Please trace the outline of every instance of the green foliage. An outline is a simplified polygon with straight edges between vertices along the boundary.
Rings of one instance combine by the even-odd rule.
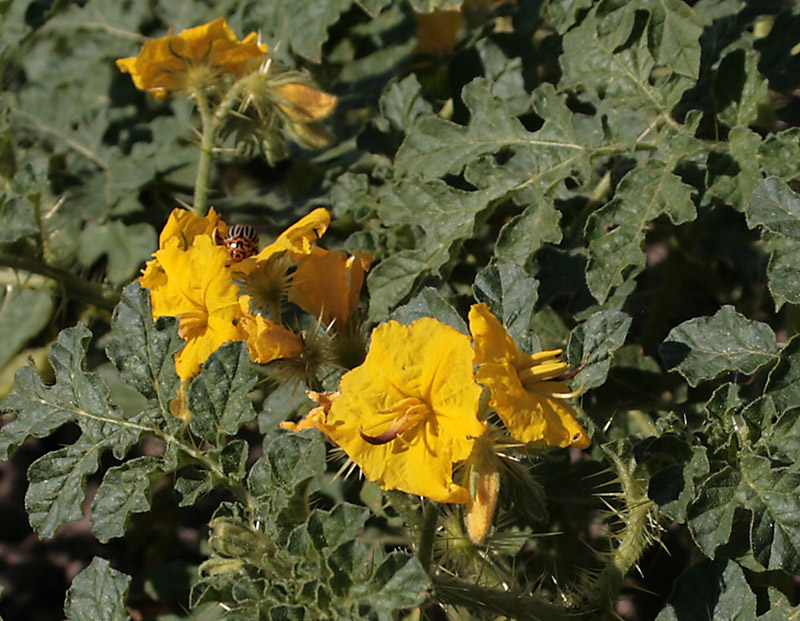
[[[158,610],[168,618],[280,619],[519,618],[612,618],[629,570],[638,565],[645,574],[633,602],[660,619],[785,619],[799,616],[792,580],[800,573],[800,313],[800,123],[797,118],[800,10],[792,3],[731,0],[521,0],[514,2],[339,0],[335,2],[228,0],[33,2],[0,2],[0,220],[2,411],[0,460],[33,451],[24,503],[31,527],[45,540],[83,517],[103,550],[75,579],[53,618],[121,619]],[[272,76],[308,82],[339,97],[334,115],[304,129],[320,140],[316,151],[287,141],[277,128],[299,133],[274,106],[258,128],[240,99],[230,102],[237,140],[209,132],[208,202],[230,223],[252,224],[267,244],[315,206],[329,207],[333,220],[319,246],[373,255],[359,309],[348,326],[324,326],[281,298],[273,313],[304,338],[301,360],[255,365],[244,341],[228,342],[207,356],[200,374],[181,382],[172,360],[189,332],[176,316],[153,318],[150,291],[134,281],[174,207],[189,206],[203,172],[198,97],[177,93],[161,100],[139,90],[113,61],[136,54],[145,40],[208,22],[223,15],[239,37],[258,31],[270,50]],[[477,546],[464,534],[464,506],[442,506],[365,481],[317,431],[289,434],[277,425],[312,408],[304,390],[336,390],[344,369],[334,353],[350,346],[360,358],[376,324],[432,317],[469,335],[468,312],[474,303],[486,303],[525,353],[561,348],[574,373],[564,374],[593,446],[582,453],[505,443],[483,459],[499,469],[500,490],[487,538]],[[647,555],[669,523],[675,583],[657,583]],[[419,14],[461,7],[438,30],[431,35]],[[0,612],[12,619],[19,585],[8,583]],[[456,482],[470,477],[471,461],[453,471]],[[178,556],[173,541],[192,547]],[[212,104],[225,95],[209,89]]]
[[[107,619],[111,621],[118,621],[130,619],[125,607],[125,599],[129,588],[130,578],[111,567],[108,561],[95,557],[90,565],[75,578],[67,594],[65,602],[65,610],[66,618],[70,621],[79,621],[95,619]]]

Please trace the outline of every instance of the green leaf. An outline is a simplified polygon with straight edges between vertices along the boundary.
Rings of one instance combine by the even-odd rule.
[[[538,281],[517,265],[509,264],[489,265],[479,272],[473,286],[473,294],[477,301],[486,303],[492,312],[505,327],[512,338],[519,343],[527,336],[538,297]]]
[[[765,394],[770,396],[777,410],[782,412],[798,405],[800,397],[800,339],[796,336],[781,351],[780,361],[770,372],[765,390]]]
[[[763,231],[762,238],[764,249],[770,253],[770,257],[767,269],[768,287],[775,303],[776,310],[780,309],[784,303],[800,304],[800,243],[794,239]]]
[[[180,495],[179,507],[191,506],[197,503],[198,499],[212,491],[214,487],[214,483],[211,479],[211,475],[208,470],[193,469],[182,472],[180,477],[175,482],[174,489]]]
[[[438,180],[427,182],[407,180],[401,184],[385,186],[379,197],[378,214],[384,226],[400,228],[409,226],[422,227],[416,249],[397,252],[382,261],[370,272],[367,281],[370,297],[370,318],[376,321],[385,319],[391,309],[413,290],[416,283],[426,276],[434,274],[448,261],[458,248],[461,241],[472,236],[477,215],[488,206],[495,195],[492,190],[467,192],[455,189]]]
[[[798,128],[792,128],[776,134],[769,134],[763,141],[758,134],[745,127],[735,127],[729,134],[727,143],[721,143],[709,152],[707,166],[707,178],[706,183],[710,194],[719,198],[740,211],[746,209],[754,192],[762,181],[763,175],[774,175],[786,181],[796,178],[800,171],[800,144],[798,144]]]
[[[188,403],[192,414],[190,425],[192,432],[214,445],[218,445],[222,437],[234,435],[242,425],[255,419],[256,414],[252,404],[247,395],[257,380],[245,342],[226,343],[209,356],[200,375],[193,380],[188,391]]]
[[[624,284],[627,269],[645,267],[645,255],[642,247],[649,222],[666,213],[674,224],[680,224],[695,219],[696,213],[691,197],[694,190],[671,172],[671,167],[660,162],[650,161],[646,165],[635,168],[622,179],[612,200],[591,215],[587,221],[585,232],[589,243],[589,260],[586,273],[587,283],[592,294],[600,303],[605,302],[614,288]]]
[[[126,448],[136,441],[141,433],[148,429],[135,420],[125,420],[115,406],[108,402],[108,390],[99,376],[83,370],[87,343],[92,333],[84,326],[80,324],[60,332],[56,342],[50,347],[49,360],[55,372],[56,382],[53,386],[44,385],[34,367],[25,367],[16,374],[14,390],[1,404],[3,410],[16,413],[16,419],[0,429],[0,459],[7,459],[10,453],[28,437],[44,437],[65,423],[74,421],[78,423],[84,435],[82,441],[112,447],[117,458],[122,458]]]
[[[425,317],[433,317],[463,333],[468,335],[468,328],[461,317],[448,301],[441,296],[434,288],[426,287],[414,299],[407,304],[396,309],[389,318],[407,326],[417,319]]]
[[[51,295],[44,291],[7,286],[0,308],[0,368],[5,366],[9,361],[29,340],[37,335],[49,324],[53,311],[53,303]]]
[[[745,210],[748,227],[753,228],[760,225],[770,231],[800,242],[800,197],[777,177],[768,177],[755,190]]]
[[[747,525],[750,532],[750,542],[754,558],[766,570],[781,569],[795,574],[800,568],[800,474],[787,467],[773,468],[769,459],[754,455],[743,455],[738,469],[728,466],[713,475],[701,485],[698,497],[689,508],[688,525],[695,541],[705,555],[713,557],[717,548],[729,541],[734,519],[744,519],[742,514],[737,514],[737,510],[748,509]]]
[[[746,319],[730,306],[725,306],[711,317],[697,318],[684,322],[671,331],[658,350],[668,370],[677,370],[693,386],[704,380],[711,380],[726,371],[735,371],[750,375],[763,366],[778,359],[778,352],[774,334],[767,324]]]
[[[90,224],[81,232],[78,259],[85,267],[91,267],[93,263],[103,255],[108,255],[108,267],[107,272],[109,281],[115,284],[126,282],[135,275],[143,262],[148,259],[157,247],[157,236],[152,226],[143,223],[127,226],[117,219],[106,224],[98,225]]]
[[[307,0],[278,0],[267,3],[250,0],[241,4],[238,10],[242,15],[246,15],[247,19],[243,21],[242,30],[246,32],[263,29],[265,40],[284,43],[286,50],[275,50],[275,45],[270,45],[270,53],[291,59],[288,49],[314,62],[319,62],[321,58],[322,46],[328,38],[328,30],[339,18],[341,13],[350,8],[353,0],[337,0],[329,2],[314,2]]]
[[[95,556],[90,565],[78,574],[74,579],[67,593],[64,606],[66,619],[70,621],[96,621],[101,619],[105,621],[122,621],[130,619],[125,607],[130,581],[130,577],[112,568],[107,560]]]
[[[546,188],[569,175],[574,168],[587,169],[589,156],[592,152],[590,137],[585,135],[578,137],[573,124],[573,117],[551,85],[544,85],[537,90],[534,105],[537,113],[545,119],[544,126],[535,133],[528,132],[509,111],[504,101],[493,96],[489,82],[478,77],[464,88],[462,98],[473,116],[470,125],[464,127],[434,116],[423,116],[412,129],[398,151],[395,163],[400,174],[419,175],[426,179],[440,177],[448,173],[459,173],[470,163],[485,155],[489,155],[508,148],[519,150],[525,154],[525,165],[512,166],[515,171],[526,169],[525,177],[517,180],[517,186],[539,184]]]
[[[316,510],[309,515],[308,526],[308,532],[318,550],[328,549],[332,550],[345,543],[355,539],[359,531],[363,528],[370,513],[368,509],[347,503],[343,503],[328,512]]]
[[[163,317],[154,322],[152,318],[150,292],[135,281],[125,288],[112,318],[112,336],[105,352],[119,370],[121,377],[126,383],[149,399],[156,399],[160,411],[169,415],[169,402],[176,396],[180,382],[175,370],[173,357],[183,346],[183,341],[177,334],[178,322],[175,318]]]
[[[44,437],[65,423],[75,421],[83,432],[75,444],[45,455],[31,465],[29,472],[30,485],[26,495],[26,504],[31,524],[42,536],[51,537],[62,523],[81,518],[86,477],[97,469],[100,454],[110,448],[118,459],[122,459],[128,447],[137,441],[142,433],[149,429],[141,423],[142,415],[127,420],[118,408],[108,401],[108,389],[99,376],[83,370],[87,342],[92,334],[82,324],[62,331],[50,350],[50,361],[55,371],[56,383],[52,386],[44,385],[33,367],[25,367],[16,374],[14,390],[2,403],[3,409],[13,411],[17,418],[0,430],[0,454],[4,459],[29,436]]]
[[[760,106],[764,104],[768,91],[768,82],[758,70],[758,54],[751,49],[746,50],[740,48],[732,51],[723,58],[713,76],[712,90],[718,118],[731,127],[740,126],[747,127],[753,125],[757,120]]]
[[[615,351],[623,345],[631,323],[631,318],[624,313],[617,311],[601,311],[590,316],[588,320],[576,327],[571,333],[566,352],[568,361],[575,367],[583,366],[577,377],[582,383],[585,390],[590,390],[604,383],[611,365]]]
[[[756,596],[751,590],[740,567],[730,560],[720,559],[714,561],[706,559],[684,571],[677,579],[665,609],[658,616],[656,621],[745,621],[756,617]]]
[[[671,113],[684,91],[692,86],[699,70],[700,52],[699,37],[702,31],[691,10],[679,0],[668,0],[657,3],[640,0],[629,2],[606,0],[595,4],[580,24],[564,35],[561,61],[563,73],[561,88],[593,88],[602,100],[604,109],[612,116],[621,111],[625,118],[611,119],[611,124],[632,138],[649,134],[659,121],[675,127]],[[660,66],[663,77],[655,78],[654,70]]]
[[[393,551],[383,561],[367,584],[363,585],[363,594],[361,599],[370,605],[380,618],[389,619],[392,612],[397,609],[417,606],[425,599],[430,583],[430,579],[415,556]]]
[[[525,265],[530,257],[546,242],[557,243],[561,241],[560,214],[556,208],[552,199],[537,192],[531,191],[515,197],[515,202],[520,202],[524,200],[527,204],[522,212],[516,215],[503,226],[498,237],[494,250],[495,257],[499,263],[511,263],[519,265]]]
[[[33,205],[25,197],[12,195],[4,192],[0,192],[0,219],[4,224],[0,234],[0,243],[8,243],[13,242],[25,236],[40,232]]]
[[[99,540],[104,543],[115,537],[124,536],[129,516],[133,513],[142,513],[150,510],[150,501],[154,485],[160,478],[163,473],[161,459],[146,456],[130,460],[107,471],[92,503],[90,526]]]
[[[697,490],[697,482],[709,474],[710,467],[705,446],[694,446],[692,450],[691,457],[682,468],[678,466],[676,471],[657,473],[652,477],[648,489],[649,497],[659,503],[659,510],[665,515],[678,522],[685,523],[689,504],[695,499]],[[672,477],[675,483],[671,494],[665,494],[663,489],[666,477]],[[663,487],[657,494],[659,486]]]

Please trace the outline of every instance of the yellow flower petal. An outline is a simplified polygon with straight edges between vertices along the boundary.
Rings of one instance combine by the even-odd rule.
[[[513,437],[522,442],[544,442],[550,446],[587,448],[591,442],[586,432],[576,419],[576,411],[564,399],[570,392],[566,383],[559,378],[570,368],[558,358],[560,351],[548,351],[533,355],[523,354],[485,303],[471,306],[469,317],[470,331],[474,338],[475,361],[478,366],[477,379],[491,390],[490,405],[494,408]]]
[[[466,503],[469,499],[469,490],[453,482],[452,465],[470,456],[475,438],[485,432],[485,426],[476,418],[481,389],[474,381],[472,369],[473,354],[468,337],[434,319],[423,318],[407,326],[392,321],[374,329],[369,351],[363,364],[344,375],[339,386],[340,396],[334,399],[324,420],[320,417],[312,423],[343,449],[361,468],[365,476],[385,489],[396,489],[425,496],[441,502]]]
[[[279,107],[292,121],[301,122],[319,121],[331,115],[337,104],[337,97],[298,82],[296,83],[288,83],[275,86],[273,90],[282,102],[278,103]]]
[[[357,308],[360,294],[366,273],[371,263],[371,254],[359,252],[349,258],[346,253],[335,251],[328,251],[315,246],[310,253],[299,259],[288,296],[289,300],[313,315],[321,318],[324,324],[328,324],[333,319],[338,330],[344,329],[352,312]]]
[[[307,397],[320,405],[310,410],[306,416],[296,423],[289,421],[280,422],[280,427],[290,431],[299,432],[308,429],[315,428],[324,423],[325,419],[334,399],[341,394],[337,391],[331,391],[318,393],[313,391],[306,391]]]
[[[239,325],[246,335],[248,349],[252,360],[261,364],[265,364],[274,360],[299,357],[303,351],[303,343],[300,336],[277,323],[258,315],[250,315],[249,310],[249,296],[241,296],[239,300],[241,315]]]
[[[176,208],[172,212],[159,237],[159,248],[165,248],[170,239],[178,239],[179,247],[184,250],[191,246],[196,236],[201,235],[212,236],[217,228],[223,237],[226,229],[224,222],[220,220],[219,216],[212,207],[206,216],[200,216],[186,209]]]
[[[119,59],[115,62],[120,70],[130,74],[137,88],[150,92],[159,98],[165,97],[168,93],[185,90],[193,79],[212,78],[217,75],[228,74],[239,76],[257,67],[256,61],[268,52],[267,45],[257,43],[257,34],[251,33],[240,42],[222,17],[212,22],[186,30],[178,34],[150,40],[144,43],[138,56]]]
[[[238,267],[244,272],[249,273],[257,263],[265,261],[275,254],[286,251],[294,259],[310,253],[314,242],[325,233],[330,223],[330,214],[325,208],[318,208],[285,230],[274,242],[265,248],[256,256],[241,262]],[[247,266],[250,261],[252,265]]]

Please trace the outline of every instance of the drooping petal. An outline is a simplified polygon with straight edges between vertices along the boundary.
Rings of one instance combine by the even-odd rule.
[[[337,97],[316,89],[301,82],[293,82],[275,86],[273,90],[280,100],[278,104],[281,109],[293,122],[311,122],[321,120],[331,115],[337,104]]]
[[[265,364],[274,360],[299,357],[303,351],[303,343],[301,337],[283,326],[260,315],[250,315],[249,310],[249,296],[241,296],[239,299],[241,314],[239,325],[246,335],[248,349],[252,360],[261,364]]]
[[[318,239],[326,232],[330,222],[330,214],[325,208],[318,208],[288,228],[271,244],[262,250],[254,259],[258,261],[265,261],[275,254],[282,252],[287,252],[294,259],[310,253],[314,243]]]
[[[288,296],[289,300],[304,310],[321,319],[324,324],[329,324],[331,320],[335,320],[335,327],[340,330],[344,329],[351,314],[357,308],[360,293],[366,273],[371,263],[371,255],[359,252],[349,258],[345,252],[329,251],[314,246],[311,253],[299,259]]]
[[[558,359],[560,351],[550,351],[532,355],[523,354],[485,303],[472,306],[469,315],[469,323],[474,342],[476,364],[478,365],[477,380],[491,391],[490,405],[495,409],[511,435],[521,442],[543,442],[551,446],[587,448],[591,442],[586,432],[577,420],[574,408],[564,398],[572,393],[566,383],[558,378],[570,367]]]

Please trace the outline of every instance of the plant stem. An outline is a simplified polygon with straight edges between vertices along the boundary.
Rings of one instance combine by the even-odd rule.
[[[194,93],[196,104],[201,117],[202,128],[201,135],[200,154],[195,185],[193,209],[197,215],[204,216],[207,211],[207,202],[208,186],[212,160],[215,134],[217,128],[216,117],[212,114],[206,93],[199,87]]]
[[[437,600],[451,605],[462,606],[472,611],[480,611],[494,618],[498,615],[521,621],[558,621],[578,618],[575,614],[560,606],[548,603],[518,592],[503,591],[444,576],[433,576],[433,586]]]
[[[427,500],[424,506],[423,513],[423,519],[417,552],[417,556],[423,568],[429,573],[432,559],[434,537],[438,521],[439,511],[439,503],[432,500]]]
[[[54,280],[62,287],[65,295],[107,310],[113,310],[119,299],[119,291],[84,279],[68,271],[28,257],[0,254],[0,266],[17,269],[44,276]]]
[[[619,455],[605,444],[601,448],[618,476],[626,508],[620,514],[625,526],[618,539],[618,544],[608,557],[604,568],[590,586],[589,605],[605,608],[613,605],[623,584],[624,577],[641,556],[651,541],[649,532],[650,514],[655,505],[648,497],[646,488],[633,474],[633,469],[628,466]]]

